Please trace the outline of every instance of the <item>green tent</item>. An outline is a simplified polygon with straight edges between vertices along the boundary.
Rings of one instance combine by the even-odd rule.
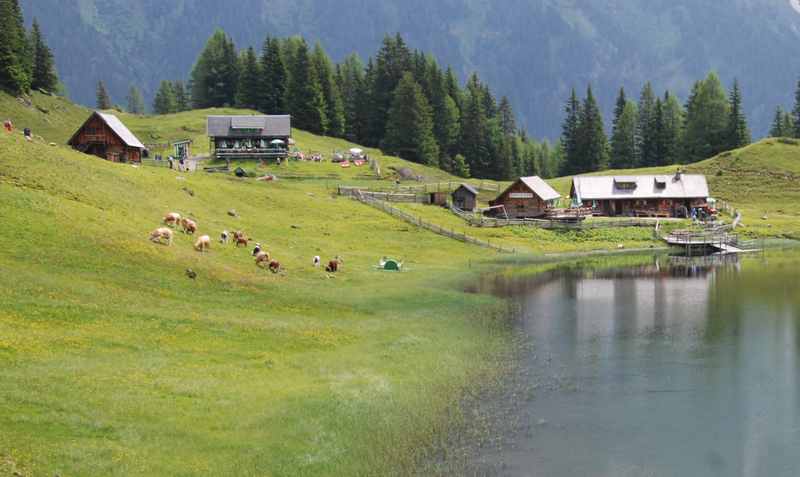
[[[402,267],[402,262],[391,258],[384,257],[379,263],[379,269],[387,271],[400,271]]]

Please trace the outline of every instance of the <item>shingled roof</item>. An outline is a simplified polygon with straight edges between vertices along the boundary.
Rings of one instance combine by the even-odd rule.
[[[573,178],[572,196],[580,201],[595,200],[624,199],[674,199],[707,198],[709,194],[709,190],[705,176],[689,174],[675,174],[671,175],[606,176],[577,176]]]
[[[291,137],[291,116],[287,115],[253,115],[249,116],[242,115],[238,116],[207,116],[207,134],[211,137]]]

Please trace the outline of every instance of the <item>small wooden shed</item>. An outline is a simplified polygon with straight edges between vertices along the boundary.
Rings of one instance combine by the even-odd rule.
[[[477,208],[477,198],[479,191],[475,188],[467,184],[462,183],[452,194],[453,206],[461,210],[472,212]]]
[[[546,215],[547,211],[555,207],[560,197],[559,193],[538,176],[522,177],[513,183],[494,200],[489,202],[492,207],[503,206],[508,218],[536,218]]]
[[[70,146],[84,153],[94,155],[113,162],[140,162],[145,147],[133,133],[114,115],[95,111],[75,133],[68,142]]]

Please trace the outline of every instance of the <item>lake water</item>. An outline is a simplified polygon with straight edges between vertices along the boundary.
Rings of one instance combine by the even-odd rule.
[[[482,288],[516,299],[520,306],[519,330],[527,343],[518,375],[506,400],[506,444],[477,450],[474,467],[486,473],[513,476],[800,476],[800,257],[795,253],[779,252],[762,256],[717,262],[689,262],[664,256],[643,258],[637,266],[605,269],[574,267],[556,270],[528,278],[488,278]]]

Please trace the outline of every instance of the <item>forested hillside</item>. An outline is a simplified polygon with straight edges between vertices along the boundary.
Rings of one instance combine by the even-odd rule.
[[[238,45],[260,45],[266,34],[282,37],[301,33],[312,45],[319,39],[336,62],[355,50],[364,58],[377,49],[385,33],[401,32],[411,47],[433,53],[442,64],[451,64],[462,82],[475,70],[498,94],[508,96],[519,116],[520,123],[533,137],[558,137],[563,103],[571,87],[582,88],[591,81],[604,116],[610,117],[619,86],[635,92],[649,79],[657,91],[670,90],[685,102],[694,81],[715,69],[727,87],[738,77],[746,99],[744,105],[756,138],[767,133],[776,105],[788,107],[799,68],[792,61],[800,41],[800,14],[791,8],[790,0],[732,0],[721,2],[698,0],[604,0],[590,3],[567,0],[509,0],[501,4],[476,0],[362,2],[355,0],[325,2],[318,0],[241,0],[229,8],[208,0],[145,1],[109,0],[22,0],[22,5],[29,23],[36,16],[55,51],[59,69],[74,100],[93,105],[97,80],[106,80],[113,101],[123,105],[131,84],[141,88],[149,105],[162,78],[187,79],[198,52],[216,27],[224,28]]]

